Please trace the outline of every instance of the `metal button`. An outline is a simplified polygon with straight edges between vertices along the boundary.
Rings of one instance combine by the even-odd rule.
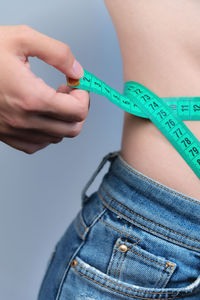
[[[71,265],[72,267],[76,267],[77,263],[78,262],[74,259],[73,261],[72,259]]]
[[[126,252],[128,249],[126,245],[122,244],[121,244],[119,248],[121,252]]]

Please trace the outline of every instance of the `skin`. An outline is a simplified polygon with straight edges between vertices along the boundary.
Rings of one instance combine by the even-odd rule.
[[[199,82],[200,74],[200,20],[199,16],[200,6],[200,2],[195,0],[104,0],[107,9],[117,34],[122,57],[124,81],[136,81],[146,86],[156,94],[161,97],[191,97],[200,96],[200,86]],[[150,120],[138,117],[125,112],[122,138],[121,143],[121,156],[134,168],[151,178],[185,195],[200,200],[200,180],[172,145]],[[198,139],[200,141],[200,121],[183,121]]]
[[[0,67],[0,141],[12,147],[28,154],[32,154],[41,149],[53,143],[58,143],[65,137],[73,138],[79,134],[82,128],[88,113],[89,101],[89,92],[82,90],[73,89],[66,86],[66,82],[60,86],[56,90],[49,86],[40,78],[34,75],[31,71],[28,56],[35,56],[62,72],[67,78],[80,79],[83,75],[83,68],[79,65],[79,72],[74,74],[73,67],[75,60],[69,46],[62,42],[47,36],[33,29],[26,25],[17,25],[15,26],[0,26]]]

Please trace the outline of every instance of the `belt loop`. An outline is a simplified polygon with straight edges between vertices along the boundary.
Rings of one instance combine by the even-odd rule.
[[[82,206],[86,204],[86,203],[89,198],[86,194],[86,192],[90,185],[91,185],[95,178],[103,167],[107,161],[111,161],[110,162],[119,154],[119,151],[114,151],[109,153],[104,156],[97,168],[94,172],[89,180],[84,187],[81,193],[81,198]]]

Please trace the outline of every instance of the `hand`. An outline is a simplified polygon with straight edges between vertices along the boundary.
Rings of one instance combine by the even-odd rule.
[[[42,79],[37,77],[31,72],[28,56],[36,56],[48,64],[53,66],[69,77],[76,79],[80,79],[83,75],[83,68],[77,63],[78,73],[73,72],[73,66],[75,59],[71,51],[69,46],[62,42],[49,37],[33,29],[26,25],[17,25],[15,26],[0,26],[0,96],[0,140],[14,148],[23,151],[29,155],[43,148],[52,143],[58,143],[65,137],[75,137],[80,133],[88,113],[89,101],[89,92],[77,89],[73,89],[64,84],[58,87],[57,91],[45,83]]]

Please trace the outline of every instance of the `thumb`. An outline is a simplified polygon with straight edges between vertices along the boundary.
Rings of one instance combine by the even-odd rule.
[[[23,43],[23,55],[28,56],[35,56],[44,61],[48,64],[53,66],[59,70],[63,73],[68,77],[76,79],[83,77],[84,71],[82,67],[72,54],[70,47],[66,44],[41,33],[35,30],[30,27],[27,27],[26,34]]]

